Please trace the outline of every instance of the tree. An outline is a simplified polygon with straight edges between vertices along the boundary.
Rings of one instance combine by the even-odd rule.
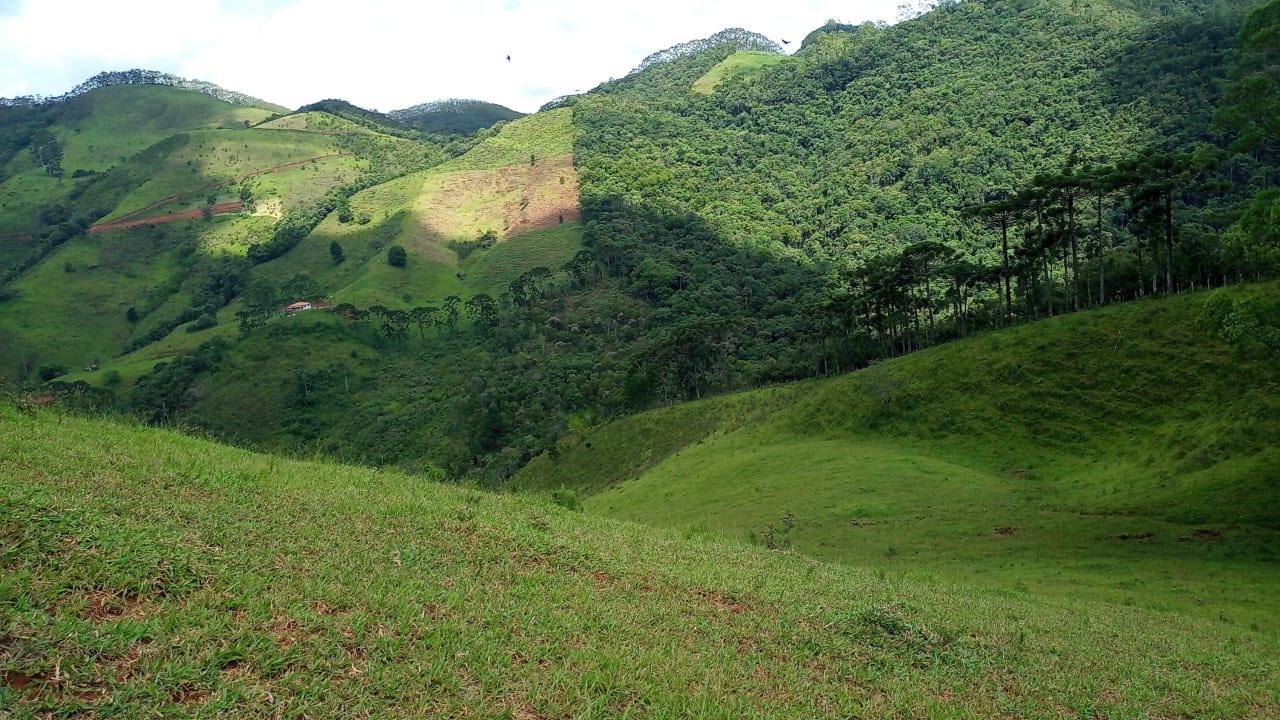
[[[1174,195],[1187,186],[1201,168],[1191,154],[1177,152],[1171,153],[1148,151],[1141,156],[1122,165],[1120,171],[1125,183],[1131,187],[1131,202],[1134,212],[1150,219],[1149,225],[1163,227],[1165,251],[1165,294],[1171,294],[1177,292],[1173,258],[1174,248],[1173,204]]]
[[[417,325],[420,334],[420,338],[425,341],[425,328],[437,324],[440,311],[439,309],[431,306],[419,306],[408,311],[411,322]]]
[[[298,273],[281,285],[280,292],[283,298],[291,302],[298,301],[311,301],[321,299],[325,294],[323,288],[307,274]]]
[[[329,253],[334,263],[337,264],[342,263],[345,259],[345,254],[342,246],[336,239],[330,242]]]
[[[1248,150],[1259,149],[1280,141],[1280,75],[1275,71],[1280,65],[1280,0],[1273,0],[1252,10],[1247,17],[1236,44],[1236,56],[1230,79],[1217,113],[1217,121],[1239,132],[1239,147]]]
[[[490,327],[497,323],[498,316],[496,303],[491,296],[485,293],[480,293],[467,300],[465,306],[467,313],[475,323],[486,327]]]
[[[1008,192],[1000,192],[993,200],[978,206],[967,208],[965,214],[977,218],[986,226],[1000,231],[1001,239],[1002,266],[1001,273],[1004,285],[1005,313],[1006,323],[1013,316],[1012,305],[1008,235],[1008,230],[1022,218],[1026,210],[1024,199],[1010,196]]]
[[[1038,177],[1035,182],[1051,197],[1061,202],[1065,208],[1067,215],[1067,240],[1070,244],[1064,247],[1064,265],[1066,252],[1070,252],[1071,278],[1063,281],[1066,288],[1069,309],[1079,309],[1079,277],[1080,269],[1077,236],[1076,213],[1076,201],[1090,193],[1088,179],[1075,173],[1074,167],[1076,163],[1074,156],[1068,160],[1067,170],[1059,174]]]
[[[441,322],[451,330],[455,330],[459,317],[459,307],[462,299],[455,295],[448,295],[443,302],[443,314]]]
[[[128,322],[133,323],[138,322],[140,315],[135,307],[129,307],[126,312],[126,318]]]
[[[407,262],[407,252],[402,246],[395,244],[388,249],[387,260],[390,265],[396,267],[404,267]]]

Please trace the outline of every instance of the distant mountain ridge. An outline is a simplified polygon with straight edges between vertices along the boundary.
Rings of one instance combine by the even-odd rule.
[[[424,131],[467,134],[493,125],[498,122],[518,119],[526,114],[498,104],[474,99],[450,98],[420,104],[386,113],[392,118]]]
[[[229,90],[210,82],[184,78],[160,71],[143,69],[132,69],[123,71],[107,71],[99,73],[61,95],[52,97],[36,95],[11,98],[0,98],[0,105],[12,106],[53,104],[67,100],[101,88],[122,85],[163,85],[198,92],[235,105],[260,108],[287,113],[287,108],[240,92]]]
[[[740,28],[728,28],[706,38],[679,44],[651,54],[644,58],[632,73],[640,72],[656,65],[676,60],[680,58],[701,53],[722,45],[731,45],[740,50],[785,54],[783,48],[776,42],[761,34]]]

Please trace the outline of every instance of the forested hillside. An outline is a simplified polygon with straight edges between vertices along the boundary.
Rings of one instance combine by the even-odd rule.
[[[755,34],[735,30],[655,54],[635,72],[535,115],[450,141],[429,138],[422,165],[403,164],[346,189],[296,222],[287,217],[245,244],[252,272],[225,294],[215,315],[220,342],[150,371],[171,349],[194,346],[167,339],[121,360],[123,403],[155,421],[186,423],[256,447],[333,454],[356,461],[430,468],[496,485],[571,429],[647,408],[775,382],[836,373],[966,335],[1110,303],[1268,277],[1280,269],[1271,217],[1277,179],[1276,135],[1265,114],[1274,108],[1274,84],[1267,72],[1271,4],[1246,17],[1248,2],[1121,3],[1105,0],[1021,0],[1017,2],[951,2],[893,27],[829,25],[814,31],[791,58]],[[316,132],[364,159],[371,137],[420,145],[416,132],[335,100],[251,131]],[[303,318],[272,317],[282,300],[332,301],[341,312]],[[39,271],[48,283],[62,261],[54,255]],[[426,172],[418,168],[466,151],[448,164]],[[581,210],[565,202],[580,181]],[[515,237],[525,222],[546,234]],[[41,363],[28,361],[21,377],[32,377]]]

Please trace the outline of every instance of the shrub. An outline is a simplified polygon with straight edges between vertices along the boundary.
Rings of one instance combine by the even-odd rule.
[[[407,254],[404,248],[397,244],[390,247],[387,253],[387,260],[389,264],[395,267],[404,267],[407,262]]]

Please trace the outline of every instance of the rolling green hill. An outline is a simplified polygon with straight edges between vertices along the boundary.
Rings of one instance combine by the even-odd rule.
[[[781,532],[780,516],[791,512],[795,526],[785,537],[798,550],[821,558],[924,571],[963,581],[1197,613],[1273,621],[1280,609],[1267,589],[1276,569],[1275,541],[1280,538],[1280,446],[1280,366],[1267,346],[1223,339],[1221,317],[1233,312],[1261,338],[1280,331],[1280,285],[1272,283],[1097,310],[976,337],[886,362],[839,378],[782,386],[658,410],[571,435],[516,476],[515,488],[576,488],[590,512],[678,529],[741,537]]]
[[[261,267],[262,274],[279,282],[304,272],[316,280],[335,301],[367,306],[409,307],[440,304],[450,294],[464,299],[480,293],[500,296],[514,278],[536,266],[559,268],[582,246],[577,174],[573,164],[571,110],[560,109],[512,121],[483,139],[465,153],[436,167],[358,192],[349,201],[352,216],[366,222],[344,222],[335,214],[325,219],[293,252]],[[404,246],[411,260],[402,269],[388,265],[385,251],[392,245]],[[332,242],[341,244],[347,259],[335,265],[328,252]],[[496,235],[490,247],[468,247],[487,231]]]
[[[103,369],[64,376],[115,387],[121,403],[153,421],[181,422],[254,447],[444,470],[495,487],[569,431],[653,407],[846,371],[993,329],[1126,300],[1275,276],[1274,234],[1267,229],[1277,158],[1265,148],[1234,152],[1235,126],[1212,120],[1222,98],[1239,97],[1248,62],[1232,48],[1248,7],[1242,2],[1033,0],[1019,3],[948,3],[898,26],[824,26],[790,57],[759,36],[736,30],[653,54],[636,72],[524,118],[441,143],[342,101],[327,101],[250,128],[191,130],[162,140],[110,172],[78,180],[74,207],[42,209],[43,236],[30,238],[48,258],[6,273],[0,321],[8,346],[5,372],[21,383],[91,364],[85,350],[118,347]],[[127,284],[100,272],[82,226],[113,211],[122,222],[159,201],[186,250],[165,261],[182,272],[163,281],[141,265],[129,271],[158,282],[125,298]],[[254,143],[263,143],[291,167],[243,180]],[[281,315],[283,304],[302,299],[332,301],[340,310],[303,319]],[[182,355],[215,338],[226,345],[198,363]],[[292,166],[292,158],[332,147],[340,156]],[[299,364],[292,343],[306,343],[312,358]],[[218,193],[195,192],[206,170]],[[82,314],[73,297],[82,291],[95,299]],[[246,192],[253,213],[233,210]],[[290,418],[273,425],[255,424],[255,417]]]
[[[333,194],[355,190],[442,160],[445,151],[431,143],[380,134],[361,124],[317,110],[248,128],[269,114],[266,110],[233,106],[199,93],[163,86],[125,85],[97,89],[45,108],[55,135],[68,128],[64,159],[105,149],[93,144],[99,135],[114,137],[120,153],[169,134],[102,173],[91,173],[71,184],[37,169],[10,178],[2,187],[16,186],[37,175],[61,187],[66,199],[43,197],[38,214],[50,214],[59,234],[6,242],[4,246],[30,268],[12,277],[7,291],[14,295],[0,312],[0,365],[9,376],[32,378],[72,370],[71,379],[135,378],[162,360],[234,329],[239,305],[227,307],[250,283],[250,249],[275,237],[281,225],[320,221]],[[32,160],[29,153],[18,153],[10,163]],[[298,129],[287,125],[292,118],[302,118]],[[135,115],[148,108],[146,121]]]
[[[8,138],[9,132],[23,132],[20,124],[5,128],[5,135],[18,149],[0,167],[0,268],[6,268],[36,250],[38,239],[22,239],[27,235],[38,235],[48,227],[62,221],[60,210],[42,215],[41,208],[66,208],[69,215],[84,215],[83,223],[96,221],[115,204],[100,207],[81,200],[82,188],[102,178],[97,174],[125,164],[148,148],[179,133],[205,129],[243,128],[271,116],[270,110],[230,104],[196,91],[157,85],[120,85],[99,88],[43,108],[7,109],[6,113],[25,112],[35,117],[38,129],[35,143],[28,136]],[[139,181],[119,172],[109,181],[126,194]],[[35,149],[41,148],[51,160],[46,168]],[[150,175],[149,167],[140,174]]]
[[[549,504],[437,485],[424,478],[255,455],[167,432],[0,408],[0,560],[6,569],[0,588],[0,707],[16,718],[72,714],[254,717],[284,713],[318,717],[704,717],[1060,717],[1063,713],[1113,717],[1270,717],[1280,712],[1276,636],[1231,624],[1097,604],[1071,603],[918,580],[890,569],[864,570],[824,564],[804,557],[586,517]]]

